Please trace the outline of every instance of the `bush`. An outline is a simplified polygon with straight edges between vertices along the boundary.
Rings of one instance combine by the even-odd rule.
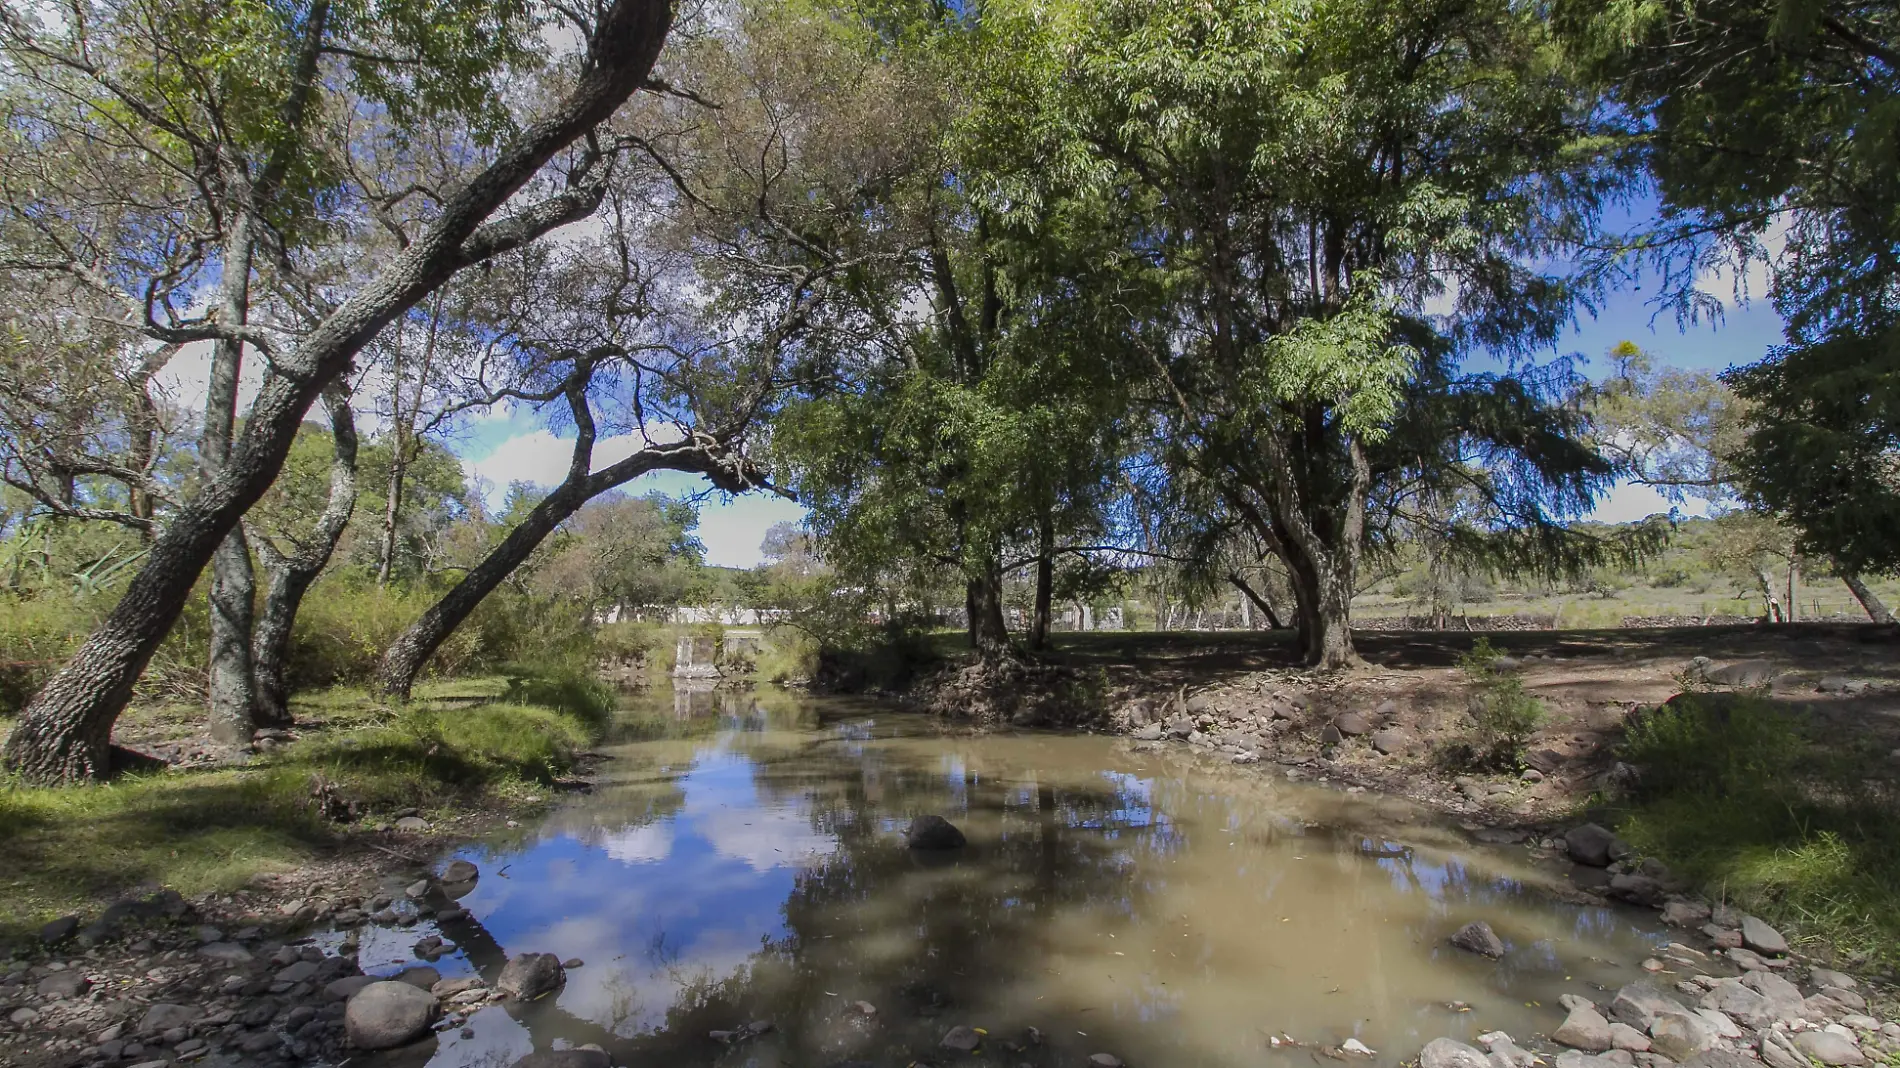
[[[1542,701],[1525,692],[1521,678],[1502,666],[1503,655],[1482,637],[1458,663],[1472,689],[1467,702],[1472,724],[1468,738],[1452,747],[1453,762],[1481,768],[1516,770],[1520,765],[1524,745],[1548,717]]]
[[[1773,923],[1789,925],[1800,938],[1893,961],[1900,960],[1900,809],[1884,753],[1870,745],[1812,736],[1806,721],[1759,695],[1686,693],[1638,719],[1630,728],[1621,755],[1641,771],[1630,805],[1619,813],[1618,829],[1633,845]]]
[[[618,696],[613,687],[589,673],[570,670],[528,668],[511,672],[507,689],[502,698],[506,702],[544,707],[562,713],[597,728],[610,718],[618,705]]]

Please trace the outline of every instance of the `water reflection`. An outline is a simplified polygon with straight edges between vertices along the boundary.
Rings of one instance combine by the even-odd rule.
[[[953,1024],[984,1026],[993,1036],[969,1064],[1068,1064],[1105,1049],[1139,1065],[1258,1065],[1272,1033],[1323,1043],[1357,1035],[1393,1064],[1431,1037],[1500,1027],[1522,1034],[1556,1025],[1555,994],[1622,980],[1656,935],[1613,911],[1560,904],[1550,895],[1560,878],[1468,847],[1399,803],[1277,783],[1253,771],[1206,771],[1097,738],[944,736],[918,719],[863,705],[817,702],[784,694],[708,691],[627,711],[598,790],[556,813],[528,842],[465,853],[488,873],[463,901],[471,920],[443,932],[460,946],[456,967],[491,972],[510,952],[545,951],[586,960],[556,1000],[485,1010],[431,1052],[434,1065],[506,1064],[531,1049],[597,1041],[629,1065],[805,1065],[946,1063],[936,1041]],[[914,814],[942,812],[963,827],[971,844],[952,856],[925,856],[904,849],[900,831]],[[1510,946],[1502,963],[1475,960],[1444,945],[1446,934],[1482,916]],[[774,1025],[766,1035],[727,1047],[707,1036],[757,1020]],[[1017,1053],[1002,1045],[1033,1025],[1046,1043]]]

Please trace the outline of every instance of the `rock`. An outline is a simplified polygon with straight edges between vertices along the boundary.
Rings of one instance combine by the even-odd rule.
[[[68,915],[47,923],[40,928],[39,935],[42,944],[50,946],[63,942],[74,935],[80,926],[79,916]]]
[[[958,1025],[947,1031],[938,1044],[943,1048],[967,1053],[975,1050],[982,1043],[982,1036],[972,1027],[965,1025]]]
[[[54,999],[74,998],[84,993],[90,987],[90,980],[77,968],[53,973],[40,981],[35,989],[39,995]]]
[[[1565,1021],[1552,1035],[1553,1040],[1562,1045],[1591,1052],[1599,1052],[1612,1048],[1615,1036],[1612,1026],[1594,1006],[1586,1002],[1571,1009]]]
[[[160,1033],[179,1027],[186,1027],[205,1015],[200,1007],[166,1003],[153,1003],[141,1018],[137,1029],[140,1034]]]
[[[1740,1039],[1743,1035],[1743,1031],[1728,1015],[1712,1009],[1700,1008],[1695,1011],[1719,1038],[1730,1039]]]
[[[1519,775],[1520,781],[1532,784],[1538,784],[1545,781],[1546,774],[1534,768],[1526,768]]]
[[[1453,946],[1478,955],[1493,959],[1500,959],[1506,951],[1502,942],[1486,921],[1475,921],[1464,926],[1449,939]]]
[[[597,1049],[568,1049],[533,1052],[515,1061],[512,1068],[611,1068],[611,1060],[605,1052]]]
[[[1661,903],[1667,894],[1661,881],[1646,875],[1625,873],[1613,876],[1608,887],[1609,895],[1613,898],[1646,907],[1654,907]]]
[[[1339,1046],[1342,1053],[1358,1056],[1369,1057],[1375,1056],[1376,1052],[1356,1038],[1348,1038]],[[1115,1064],[1120,1066],[1121,1063],[1118,1059]]]
[[[1740,924],[1743,942],[1747,948],[1765,956],[1778,956],[1786,954],[1788,950],[1788,943],[1783,935],[1763,921],[1751,915],[1742,915]]]
[[[1650,1032],[1658,1014],[1662,1012],[1685,1013],[1682,1004],[1660,991],[1652,981],[1642,980],[1627,985],[1620,989],[1610,1007],[1610,1017],[1643,1031]]]
[[[242,946],[232,942],[214,941],[197,947],[197,955],[219,963],[231,965],[244,965],[252,963],[254,959],[251,953]]]
[[[30,1007],[22,1007],[12,1011],[7,1018],[16,1025],[24,1026],[32,1023],[38,1019],[40,1015],[38,1011]]]
[[[300,960],[276,972],[275,978],[277,982],[294,983],[303,982],[312,978],[318,970],[319,964],[305,960]]]
[[[523,1001],[534,1000],[560,987],[564,981],[564,973],[558,958],[552,953],[528,953],[515,956],[508,961],[495,981],[495,988],[504,995]]]
[[[1828,988],[1805,1000],[1811,1005],[1820,1002],[1835,1007],[1835,1013],[1866,1010],[1867,1006],[1866,999],[1856,992],[1840,988]]]
[[[426,833],[430,828],[430,823],[418,816],[405,816],[394,821],[393,827],[398,833],[415,834]]]
[[[1855,979],[1843,973],[1828,969],[1816,967],[1811,969],[1809,978],[1811,983],[1822,990],[1837,989],[1856,990],[1859,986]]]
[[[1664,1011],[1658,1013],[1650,1030],[1651,1048],[1656,1052],[1679,1062],[1714,1046],[1716,1042],[1715,1034],[1700,1017],[1687,1011]]]
[[[1704,1010],[1719,1012],[1752,1028],[1759,1029],[1770,1026],[1780,1017],[1769,998],[1733,979],[1726,979],[1717,982],[1700,1000],[1699,1007]]]
[[[580,958],[570,958],[562,963],[565,970],[574,970],[584,966],[584,961]]]
[[[1558,1000],[1560,1005],[1567,1011],[1573,1011],[1581,1007],[1596,1008],[1595,1004],[1588,999],[1580,995],[1565,993],[1559,995]]]
[[[935,851],[955,849],[964,846],[967,840],[960,830],[941,816],[932,814],[914,818],[906,832],[906,845],[912,849]]]
[[[367,985],[380,981],[376,976],[356,975],[335,980],[325,985],[322,991],[324,998],[331,1001],[346,1001]]]
[[[443,979],[438,970],[427,966],[414,966],[405,969],[393,977],[394,981],[406,983],[426,991],[431,989]]]
[[[1781,672],[1773,663],[1763,660],[1746,660],[1706,672],[1704,677],[1710,682],[1718,685],[1743,688],[1759,687],[1769,682]]]
[[[1574,862],[1591,867],[1605,868],[1614,860],[1619,858],[1618,846],[1623,854],[1627,854],[1628,850],[1613,833],[1597,824],[1588,823],[1565,832],[1564,839],[1567,853]]]
[[[1409,732],[1401,728],[1388,728],[1371,733],[1370,745],[1378,752],[1385,755],[1398,755],[1407,752],[1412,748],[1413,740]]]
[[[1875,1018],[1861,1014],[1845,1014],[1841,1020],[1841,1024],[1853,1030],[1863,1032],[1878,1032],[1881,1027],[1880,1021]]]
[[[1739,981],[1743,986],[1756,992],[1773,1001],[1799,1009],[1804,1000],[1799,988],[1783,977],[1764,971],[1758,971],[1742,977]]]
[[[442,979],[429,988],[432,995],[440,999],[447,999],[469,990],[479,990],[485,987],[485,981],[479,976],[464,976],[451,979]]]
[[[1711,939],[1717,949],[1733,949],[1742,947],[1742,937],[1739,930],[1710,923],[1701,928],[1702,933]]]
[[[1449,1038],[1438,1038],[1427,1044],[1419,1055],[1419,1068],[1493,1068],[1483,1053],[1468,1045]]]
[[[1795,1047],[1788,1035],[1779,1031],[1769,1030],[1761,1033],[1759,1041],[1759,1052],[1761,1060],[1773,1068],[1814,1068],[1812,1063],[1805,1054]]]
[[[1649,1052],[1652,1046],[1651,1040],[1641,1032],[1626,1024],[1619,1022],[1609,1025],[1612,1047],[1634,1053]]]
[[[428,1032],[437,1012],[437,1001],[428,992],[404,982],[380,981],[366,985],[349,999],[344,1018],[345,1030],[351,1044],[362,1050],[383,1050],[406,1044]]]
[[[1159,723],[1151,723],[1137,729],[1130,735],[1134,739],[1140,741],[1158,741],[1163,737],[1164,729]]]
[[[1335,724],[1328,724],[1320,732],[1319,740],[1322,745],[1335,745],[1341,743],[1345,737],[1343,733]]]
[[[1368,719],[1360,713],[1348,711],[1341,714],[1334,718],[1333,725],[1342,735],[1355,737],[1364,735],[1372,731],[1372,725]]]
[[[1478,1045],[1488,1054],[1494,1068],[1535,1068],[1540,1062],[1537,1056],[1517,1046],[1511,1036],[1500,1030],[1480,1034],[1477,1038]]]
[[[1866,1063],[1866,1057],[1851,1039],[1828,1031],[1803,1031],[1794,1035],[1792,1039],[1795,1048],[1810,1058],[1828,1066],[1858,1066]]]
[[[1716,1048],[1697,1053],[1681,1063],[1681,1068],[1757,1068],[1759,1063],[1729,1050]]]
[[[1669,900],[1663,907],[1661,917],[1664,922],[1672,925],[1686,927],[1698,927],[1706,923],[1710,918],[1711,910],[1708,905],[1698,902],[1681,899]]]
[[[1109,1053],[1097,1053],[1089,1056],[1088,1063],[1093,1068],[1123,1068],[1124,1062],[1119,1058]]]
[[[1575,1050],[1565,1050],[1557,1056],[1555,1063],[1558,1068],[1616,1068],[1634,1063],[1631,1055],[1625,1051],[1615,1051],[1602,1055],[1589,1054]]]
[[[451,862],[445,867],[441,877],[443,882],[456,883],[464,883],[476,880],[479,876],[479,868],[474,864],[466,860],[457,859]]]

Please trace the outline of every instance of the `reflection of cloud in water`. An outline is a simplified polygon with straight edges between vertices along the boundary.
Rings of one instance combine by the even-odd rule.
[[[673,831],[670,821],[627,828],[601,835],[597,844],[610,858],[631,864],[655,862],[664,860],[670,855],[673,844]]]
[[[753,765],[743,758],[724,751],[712,753],[685,779],[686,802],[681,821],[722,856],[746,862],[754,871],[763,872],[776,868],[805,866],[837,851],[836,837],[813,830],[805,798],[794,804],[773,802],[761,797],[753,779]]]

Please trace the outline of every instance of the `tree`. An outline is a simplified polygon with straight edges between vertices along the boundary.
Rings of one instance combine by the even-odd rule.
[[[591,20],[570,13],[582,51],[572,77],[538,117],[492,140],[499,147],[483,154],[464,184],[441,196],[402,252],[324,311],[314,329],[289,339],[211,316],[168,316],[170,303],[133,303],[134,327],[165,341],[228,340],[258,347],[270,357],[271,369],[226,462],[179,506],[117,606],[66,667],[42,688],[9,737],[5,765],[31,782],[93,779],[107,773],[110,730],[144,664],[170,627],[203,566],[276,476],[310,404],[380,330],[457,273],[592,213],[605,195],[605,170],[624,145],[613,135],[594,132],[645,82],[672,23],[672,7],[663,0],[617,0],[595,10]],[[5,42],[9,56],[47,72],[47,78],[91,81],[82,99],[111,94],[112,73],[141,53],[127,37],[127,58],[97,50],[85,24],[43,30],[9,17]],[[397,54],[421,52],[413,72],[381,74],[399,120],[429,99],[429,85],[493,114],[500,103],[486,79],[425,49],[401,48]],[[497,26],[483,9],[453,5],[380,25],[401,25],[419,45],[450,45],[453,60],[494,44]],[[130,112],[124,123],[135,132],[158,129],[199,140],[195,128],[122,98],[94,113],[102,119]],[[89,254],[5,264],[16,269],[48,269],[87,279]],[[558,176],[544,172],[551,160],[579,141]]]
[[[1623,179],[1597,157],[1592,100],[1552,63],[1546,26],[1534,11],[1506,2],[1256,1],[1232,5],[1103,1],[1066,7],[1058,20],[1037,4],[991,5],[984,21],[1000,59],[985,109],[988,144],[1005,148],[991,164],[987,200],[1026,222],[1084,216],[1121,225],[1112,263],[1140,345],[1141,395],[1168,477],[1205,481],[1220,512],[1267,544],[1290,573],[1306,662],[1327,669],[1354,663],[1349,608],[1365,548],[1420,495],[1459,485],[1476,491],[1483,509],[1460,519],[1461,544],[1503,566],[1565,568],[1616,549],[1563,526],[1606,483],[1610,467],[1583,445],[1576,381],[1560,368],[1501,376],[1458,374],[1459,358],[1479,346],[1520,361],[1554,341],[1580,295],[1565,279],[1530,267],[1575,250]]]

